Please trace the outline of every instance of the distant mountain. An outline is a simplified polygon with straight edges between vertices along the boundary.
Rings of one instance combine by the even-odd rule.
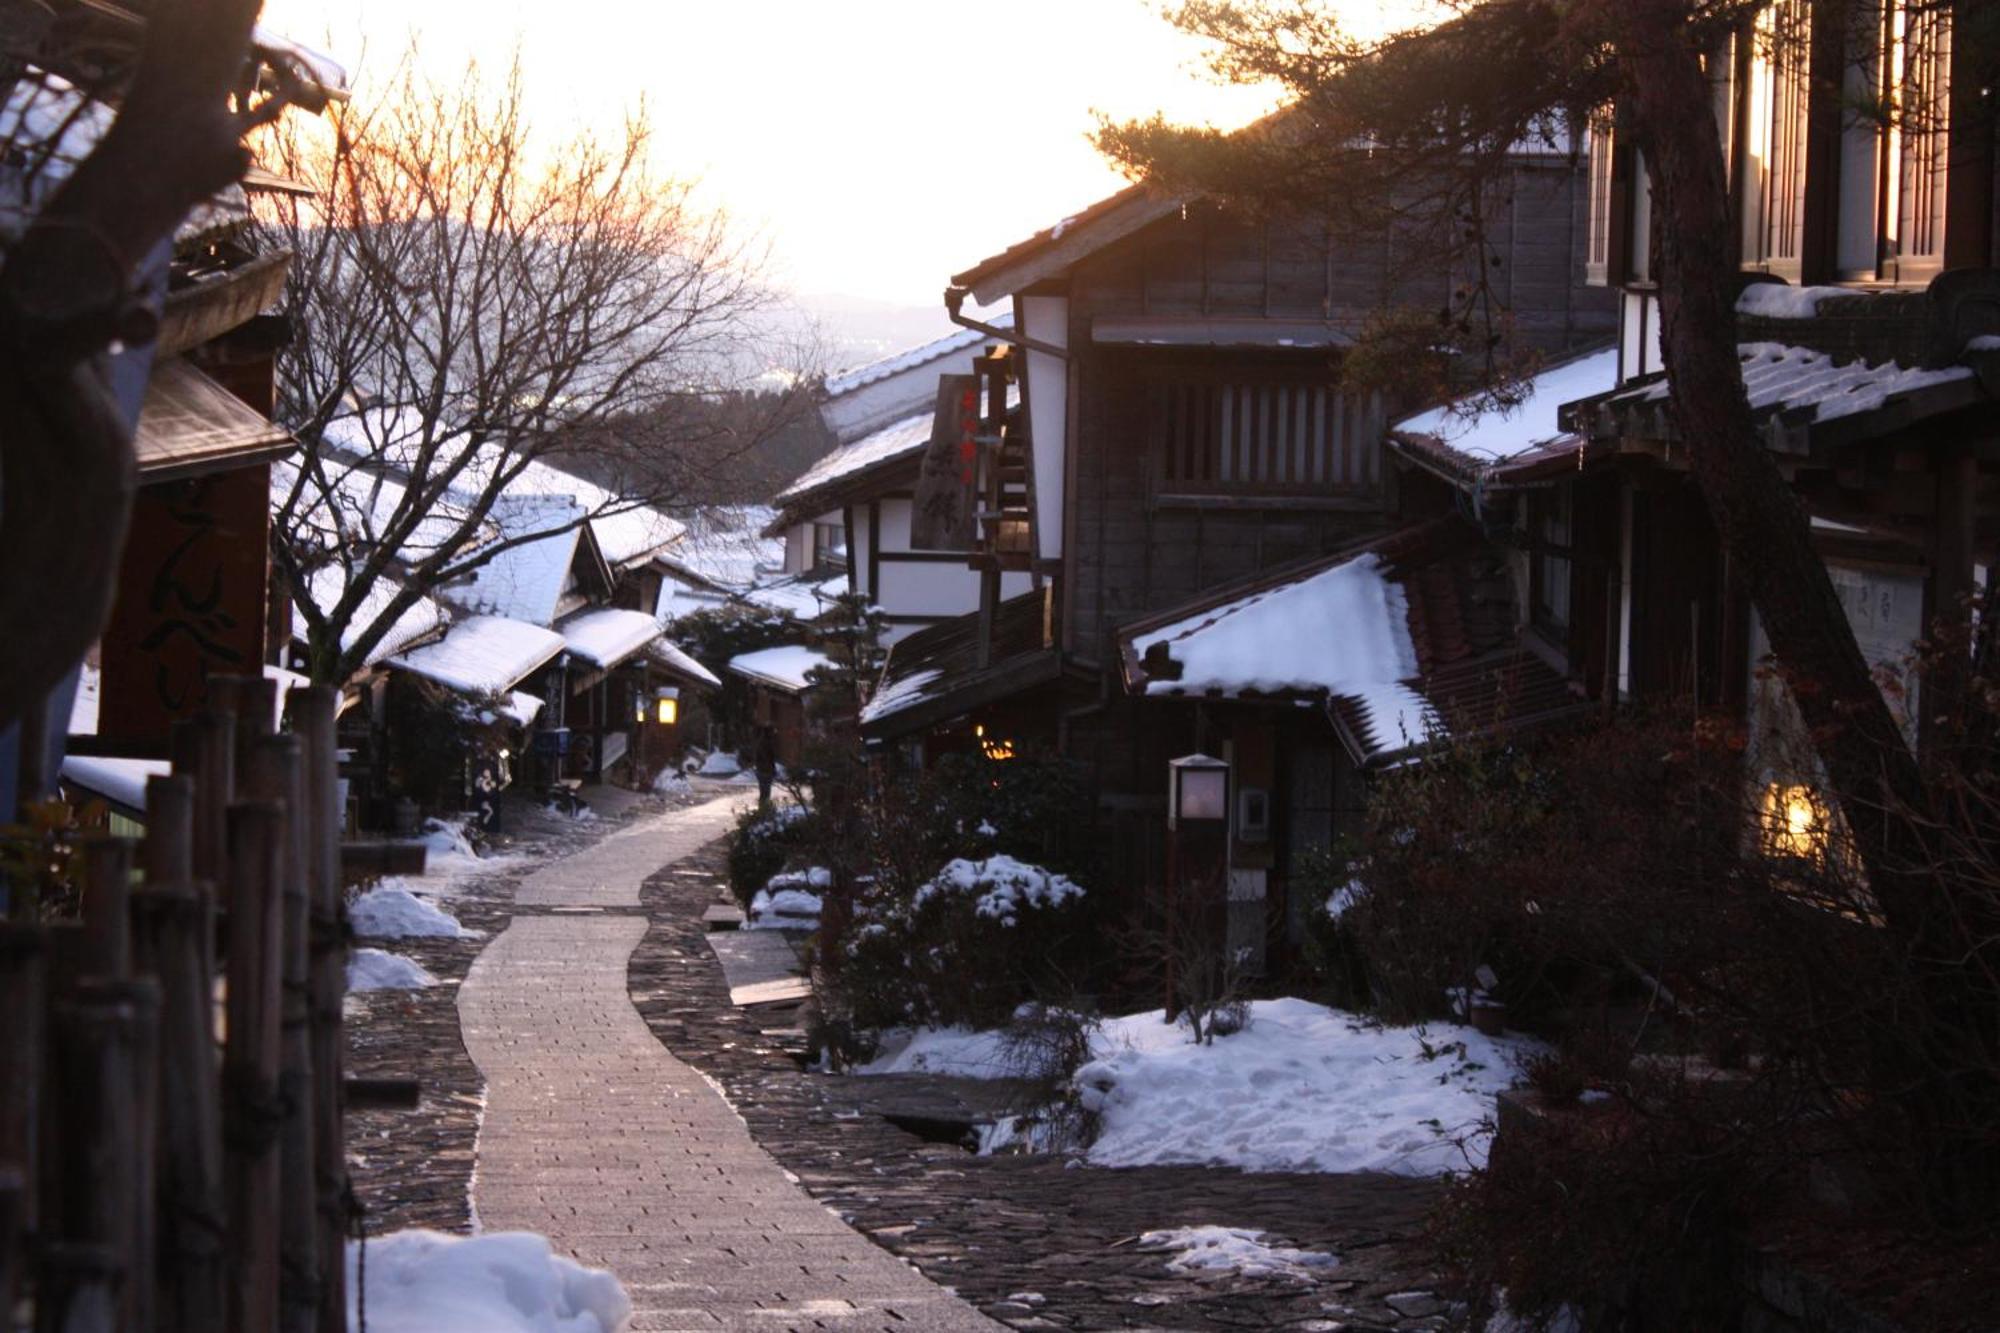
[[[823,370],[830,376],[934,340],[951,332],[954,328],[940,300],[930,305],[907,305],[864,297],[822,293],[795,295],[788,313],[799,331],[817,330]]]

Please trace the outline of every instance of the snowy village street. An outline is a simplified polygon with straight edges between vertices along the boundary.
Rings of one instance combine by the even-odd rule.
[[[626,962],[646,927],[637,914],[640,880],[723,833],[745,801],[734,794],[646,820],[531,875],[521,887],[516,918],[473,967],[459,998],[466,1045],[489,1082],[472,1200],[483,1228],[539,1231],[580,1261],[615,1272],[634,1301],[633,1329],[813,1327],[822,1318],[846,1326],[949,1330],[991,1327],[987,1321],[863,1239],[805,1194],[751,1138],[742,1121],[698,1073],[675,1059],[655,1041],[626,996]]]
[[[1220,1169],[1183,1163],[1095,1171],[1070,1154],[973,1154],[950,1134],[951,1124],[1023,1109],[1018,1082],[909,1069],[867,1077],[830,1076],[803,1068],[794,1012],[744,1003],[742,959],[777,947],[783,931],[712,934],[705,920],[725,898],[724,835],[753,793],[704,782],[669,806],[581,824],[469,864],[446,859],[443,879],[408,881],[450,921],[455,911],[485,934],[375,937],[437,973],[433,987],[359,991],[349,1017],[365,1073],[415,1071],[424,1086],[420,1108],[365,1113],[355,1156],[374,1234],[408,1227],[543,1234],[556,1254],[615,1275],[631,1305],[630,1329],[869,1329],[1076,1328],[1429,1328],[1442,1310],[1414,1241],[1437,1188],[1432,1180],[1392,1174]],[[394,1241],[370,1276],[370,1301],[422,1320],[420,1292],[396,1289]],[[572,1269],[556,1303],[614,1313],[620,1306]],[[403,929],[362,909],[362,933]],[[375,1042],[386,1035],[400,1053],[385,1062]]]

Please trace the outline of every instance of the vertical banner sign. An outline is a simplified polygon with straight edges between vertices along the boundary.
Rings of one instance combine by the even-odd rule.
[[[921,459],[911,519],[911,547],[919,550],[973,551],[976,537],[975,488],[977,473],[978,389],[976,377],[969,374],[940,375],[931,439]]]
[[[268,572],[269,466],[250,466],[196,480],[142,488],[135,500],[112,618],[102,638],[102,678],[99,732],[108,738],[157,746],[166,744],[172,720],[192,715],[205,701],[210,674],[257,674],[264,660]]]

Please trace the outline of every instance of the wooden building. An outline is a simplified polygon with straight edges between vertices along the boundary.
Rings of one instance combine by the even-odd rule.
[[[1362,766],[1397,746],[1342,712],[1328,672],[1177,687],[1168,642],[1272,600],[1310,608],[1317,575],[1360,559],[1396,561],[1394,585],[1445,591],[1411,599],[1456,626],[1455,596],[1475,596],[1478,533],[1411,535],[1397,472],[1380,446],[1388,421],[1412,405],[1341,387],[1343,353],[1385,309],[1440,307],[1455,281],[1447,268],[1377,237],[1241,216],[1214,204],[1133,187],[957,276],[951,303],[1012,301],[1008,346],[981,368],[1008,396],[983,383],[972,438],[980,465],[967,497],[980,527],[966,562],[984,582],[980,610],[896,643],[877,694],[863,714],[864,735],[916,762],[942,749],[996,746],[1003,752],[1062,751],[1094,767],[1119,879],[1134,888],[1158,877],[1169,758],[1199,751],[1233,760],[1258,827],[1233,845],[1232,891],[1266,912],[1298,857],[1332,843],[1340,810],[1358,805]],[[1524,152],[1515,159],[1494,239],[1524,345],[1556,355],[1612,336],[1613,299],[1582,284],[1587,211],[1584,172],[1567,154]],[[1509,657],[1512,619],[1505,628],[1409,661],[1412,676],[1490,653]],[[1542,669],[1534,684],[1570,699],[1559,678]],[[1003,577],[1030,584],[1014,597]]]

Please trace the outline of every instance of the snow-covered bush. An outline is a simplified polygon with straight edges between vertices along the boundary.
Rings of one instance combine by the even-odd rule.
[[[836,968],[838,1002],[858,1028],[914,1024],[993,1026],[1006,1022],[1023,1001],[1067,987],[1089,964],[1088,894],[1069,877],[1004,854],[979,859],[953,858],[906,895],[888,881],[871,884],[859,902]]]
[[[819,830],[810,810],[802,805],[782,805],[767,809],[746,811],[738,820],[729,843],[728,868],[731,891],[746,908],[773,877],[808,857]]]

